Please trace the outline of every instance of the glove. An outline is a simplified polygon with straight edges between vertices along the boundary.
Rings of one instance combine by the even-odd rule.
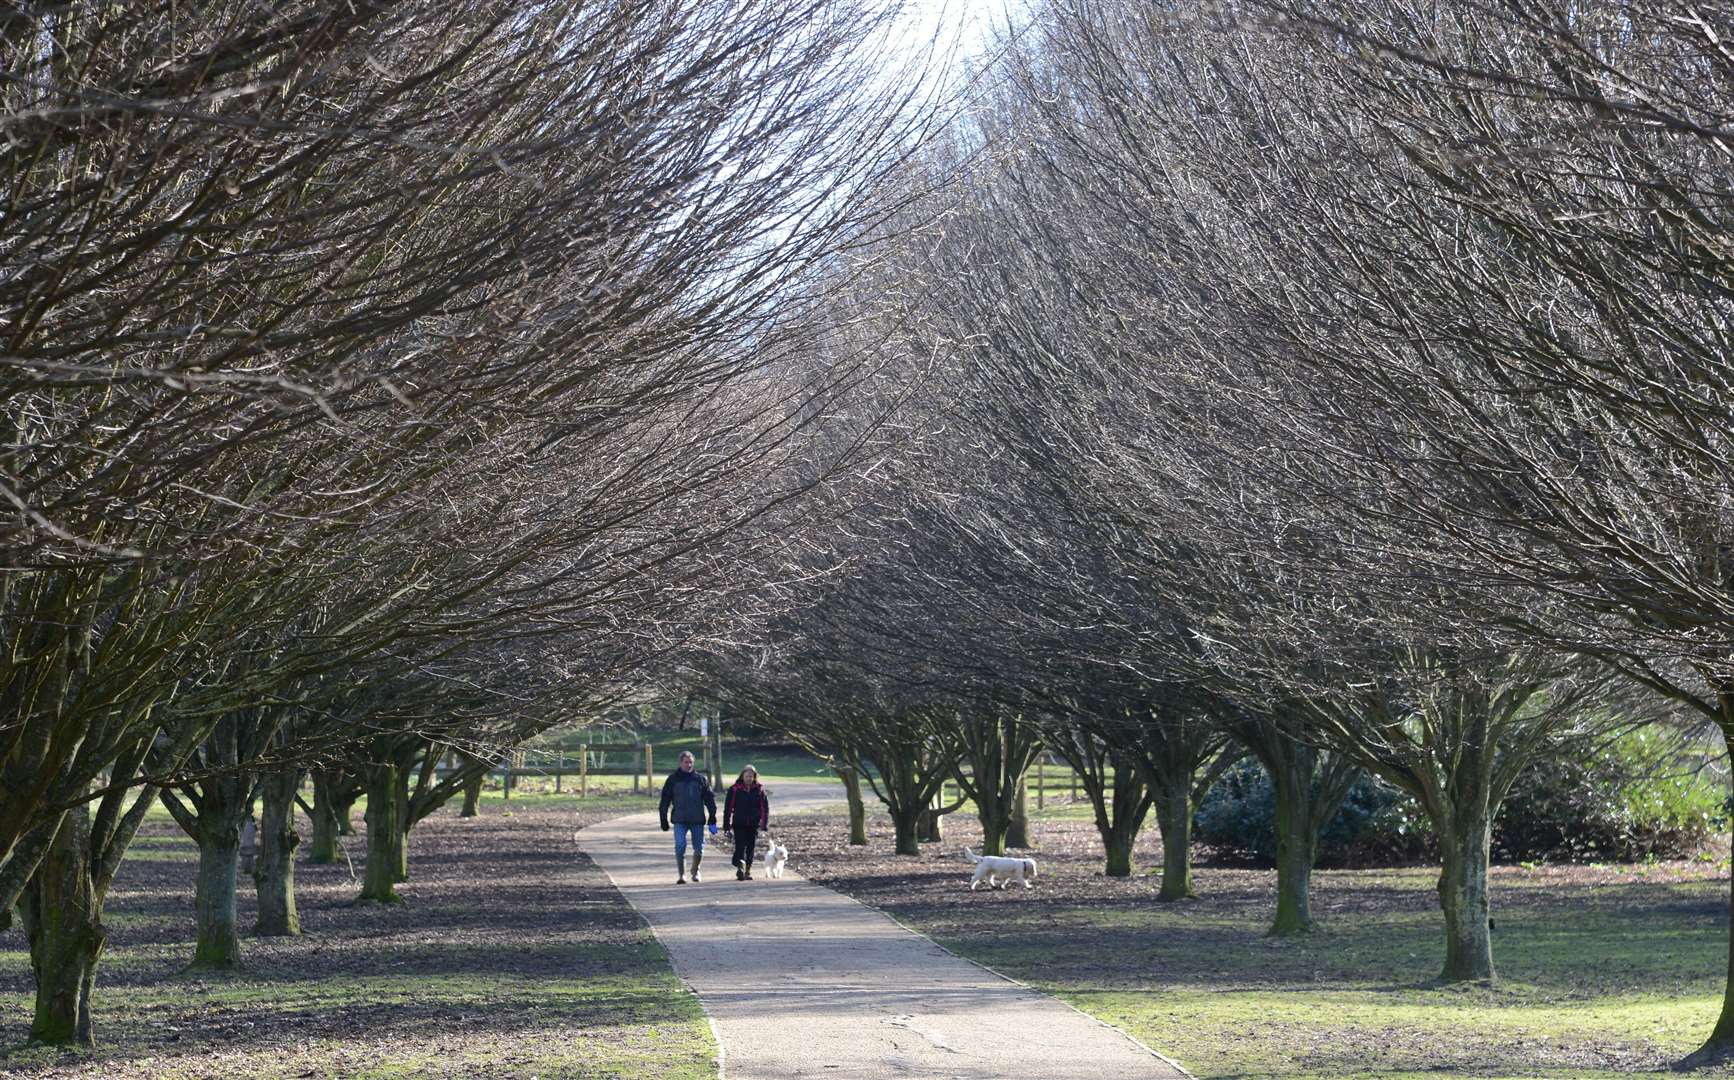
[[[666,821],[661,821],[661,830],[666,832],[670,830],[670,824]]]
[[[715,822],[711,822],[708,826],[709,835],[715,836],[719,830]]]

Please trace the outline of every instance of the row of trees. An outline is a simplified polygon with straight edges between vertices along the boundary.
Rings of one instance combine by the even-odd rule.
[[[873,50],[888,13],[849,1],[547,5],[505,1],[182,5],[29,4],[0,14],[0,548],[0,912],[21,914],[38,986],[33,1040],[88,1043],[104,899],[131,836],[159,797],[199,846],[197,964],[234,964],[237,836],[249,805],[261,806],[261,930],[294,933],[292,808],[305,768],[316,767],[315,846],[334,835],[337,804],[368,793],[368,898],[387,900],[406,869],[402,836],[505,746],[607,701],[681,647],[757,616],[759,556],[797,528],[800,499],[848,465],[859,448],[814,437],[813,418],[849,404],[877,356],[816,334],[827,294],[848,280],[885,208],[856,198],[918,147],[928,110],[878,75]],[[878,402],[855,409],[861,439],[876,429]],[[434,763],[457,753],[467,766],[441,775]]]
[[[943,190],[900,208],[910,238],[863,289],[836,299],[851,320],[885,326],[883,352],[929,389],[898,457],[855,479],[847,527],[803,552],[800,610],[713,675],[853,769],[870,765],[906,852],[941,781],[968,760],[992,846],[1030,725],[1087,776],[1117,773],[1111,801],[1091,789],[1111,868],[1152,805],[1170,838],[1164,895],[1184,896],[1186,807],[1227,756],[1253,754],[1272,775],[1278,805],[1278,933],[1308,927],[1306,888],[1318,832],[1361,770],[1412,796],[1438,838],[1446,981],[1493,978],[1487,872],[1492,818],[1528,763],[1622,724],[1697,716],[1734,741],[1734,486],[1731,482],[1727,132],[1734,73],[1723,45],[1734,11],[1666,3],[1410,5],[1403,0],[1273,0],[1196,12],[1107,0],[1051,0],[1004,46],[979,109],[923,160]],[[1722,1015],[1697,1061],[1734,1048],[1734,978]]]

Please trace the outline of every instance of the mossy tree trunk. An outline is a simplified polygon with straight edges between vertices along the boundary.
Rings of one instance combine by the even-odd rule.
[[[97,803],[81,802],[63,814],[58,824],[47,829],[48,840],[29,880],[19,894],[18,906],[37,984],[30,1041],[51,1045],[93,1046],[92,1001],[94,973],[106,941],[102,918],[105,900],[126,849],[159,793],[150,785],[128,788],[151,750],[151,741],[145,738],[121,753],[111,768],[109,788]],[[185,751],[185,742],[161,754],[160,763],[175,764]]]
[[[1312,932],[1313,924],[1310,908],[1310,877],[1315,864],[1318,830],[1313,828],[1310,814],[1313,754],[1306,748],[1299,748],[1294,756],[1285,755],[1280,766],[1272,775],[1275,807],[1275,837],[1277,872],[1277,905],[1269,936],[1290,936]]]
[[[209,817],[202,821],[198,838],[199,856],[195,882],[195,908],[196,938],[191,967],[202,969],[232,969],[240,965],[240,948],[237,912],[237,884],[240,848],[239,822]]]
[[[1156,795],[1155,804],[1163,851],[1163,874],[1158,899],[1167,902],[1190,898],[1194,895],[1192,887],[1190,856],[1193,804],[1189,786],[1180,792],[1166,791]]]
[[[367,857],[360,900],[394,904],[402,899],[394,889],[404,868],[404,833],[401,826],[399,770],[394,762],[386,761],[367,766],[365,773],[367,792],[366,822]]]
[[[894,831],[894,853],[901,855],[920,855],[918,834],[921,816],[926,812],[924,807],[910,807],[894,808],[890,810]]]
[[[859,775],[854,768],[844,766],[835,770],[843,782],[847,799],[849,818],[849,836],[848,843],[852,846],[863,846],[867,844],[866,815],[866,807],[863,799]]]
[[[327,770],[316,770],[313,774],[313,801],[309,814],[311,825],[311,836],[307,861],[317,865],[327,865],[336,863],[339,857],[338,838],[339,823],[333,795],[333,779]]]
[[[1723,997],[1718,1018],[1704,1044],[1677,1064],[1676,1068],[1687,1069],[1698,1068],[1734,1058],[1734,933],[1729,938]],[[1725,749],[1734,761],[1734,685],[1721,690],[1717,698],[1719,709],[1717,720],[1723,734]],[[1734,926],[1734,890],[1728,893],[1730,923]]]
[[[1274,797],[1277,862],[1277,906],[1268,935],[1281,937],[1309,933],[1314,928],[1310,907],[1310,885],[1320,833],[1338,811],[1361,770],[1350,757],[1305,745],[1290,735],[1296,721],[1287,716],[1250,715],[1242,717],[1229,729],[1261,763],[1271,779]]]
[[[1446,929],[1446,955],[1441,977],[1442,982],[1491,981],[1495,978],[1490,931],[1490,901],[1488,885],[1492,825],[1486,814],[1469,809],[1455,815],[1449,831],[1438,835],[1443,863],[1437,886]]]
[[[258,902],[258,912],[255,933],[259,936],[292,936],[301,933],[294,891],[294,853],[301,840],[294,826],[295,797],[303,771],[298,765],[274,767],[263,776],[260,795],[261,808],[254,873]]]
[[[90,870],[90,813],[88,804],[82,804],[64,813],[60,826],[20,899],[36,990],[30,1042],[52,1045],[92,1046],[91,993],[96,965],[107,938],[101,922],[102,901]]]
[[[463,801],[459,817],[472,818],[479,816],[479,806],[487,773],[478,771],[469,777],[463,784]]]
[[[1018,779],[1005,837],[1005,848],[1026,850],[1033,848],[1029,824],[1028,801],[1026,776]]]
[[[241,952],[237,908],[237,891],[243,827],[252,812],[260,772],[257,764],[273,743],[288,713],[281,709],[249,708],[225,714],[213,725],[198,748],[195,762],[206,775],[163,792],[162,802],[182,829],[196,841],[199,851],[194,900],[196,927],[195,951],[190,966],[197,969],[234,969],[241,964]]]

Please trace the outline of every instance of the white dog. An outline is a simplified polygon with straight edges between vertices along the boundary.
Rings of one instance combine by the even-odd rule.
[[[771,878],[781,878],[789,856],[788,848],[767,837],[768,849],[764,860],[768,869],[768,873]]]
[[[985,878],[991,888],[995,887],[1004,888],[1013,881],[1021,883],[1027,889],[1032,887],[1026,877],[1033,878],[1038,875],[1034,859],[996,856],[978,856],[966,847],[965,855],[976,866],[969,887],[973,891]],[[1006,883],[996,884],[996,876],[1004,876]]]

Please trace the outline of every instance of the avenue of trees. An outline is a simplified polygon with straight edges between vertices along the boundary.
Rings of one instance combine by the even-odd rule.
[[[744,700],[842,765],[873,769],[905,852],[947,769],[976,796],[991,850],[1023,727],[1082,774],[1113,874],[1128,873],[1129,840],[1154,808],[1166,843],[1162,898],[1188,896],[1187,812],[1235,757],[1260,762],[1275,787],[1278,885],[1272,933],[1306,932],[1317,838],[1356,779],[1369,774],[1413,800],[1437,842],[1444,981],[1495,978],[1488,876],[1492,821],[1528,766],[1638,724],[1715,725],[1734,746],[1731,407],[1727,230],[1734,10],[1656,3],[1411,5],[1402,0],[1269,1],[1185,11],[1117,0],[1049,0],[1002,44],[969,115],[921,157],[929,178],[870,290],[838,295],[839,319],[888,326],[879,347],[927,388],[894,458],[860,477],[846,524],[805,551],[792,615],[773,620],[760,644],[718,661]],[[1734,976],[1721,1017],[1694,1062],[1734,1049]],[[984,724],[1001,729],[999,761],[976,750]]]
[[[182,5],[13,4],[0,17],[0,390],[7,436],[0,440],[0,633],[0,922],[20,916],[38,986],[32,1040],[89,1044],[104,899],[132,835],[159,797],[199,847],[196,966],[233,966],[241,951],[235,909],[239,831],[258,804],[261,933],[293,933],[294,808],[306,769],[316,767],[313,856],[325,858],[358,793],[368,794],[368,897],[386,902],[409,869],[404,837],[507,746],[605,703],[663,656],[748,614],[758,555],[789,531],[798,497],[850,463],[851,446],[814,439],[811,421],[849,396],[876,358],[820,342],[814,314],[886,211],[855,196],[897,167],[921,138],[916,93],[880,79],[875,47],[890,14],[874,5],[824,2],[537,5],[506,1]]]
[[[884,72],[889,11],[862,0],[525,5],[514,0],[333,4],[68,4],[0,12],[0,394],[8,436],[0,441],[0,922],[23,924],[38,985],[33,1040],[89,1044],[103,900],[142,817],[159,802],[199,848],[193,966],[237,965],[241,828],[256,807],[259,934],[295,934],[296,812],[312,821],[305,857],[329,862],[366,796],[366,900],[395,901],[416,824],[457,799],[473,814],[481,776],[506,748],[654,683],[702,693],[826,757],[849,790],[852,842],[865,843],[866,796],[883,802],[905,855],[968,803],[992,853],[1028,844],[1025,774],[1047,752],[1077,772],[1113,877],[1131,876],[1138,832],[1159,826],[1162,902],[1193,896],[1191,822],[1217,778],[1248,759],[1269,775],[1276,808],[1272,935],[1306,934],[1321,831],[1368,776],[1411,799],[1436,842],[1444,982],[1495,979],[1488,875],[1494,819],[1529,767],[1644,723],[1734,735],[1734,378],[1728,357],[1734,9],[1627,0],[1538,7],[1513,1],[1264,0],[1185,10],[1127,0],[1043,0],[974,67],[953,110],[922,71]],[[1734,941],[1726,1003],[1696,1062],[1734,1052]]]

